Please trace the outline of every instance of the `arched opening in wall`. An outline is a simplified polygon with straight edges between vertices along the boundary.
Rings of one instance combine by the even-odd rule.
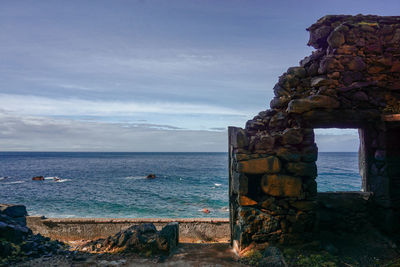
[[[362,180],[359,169],[359,152],[358,154],[360,143],[358,129],[345,129],[332,128],[328,129],[315,129],[315,139],[318,149],[318,156],[317,165],[318,175],[316,180],[318,192],[353,191],[362,191]]]

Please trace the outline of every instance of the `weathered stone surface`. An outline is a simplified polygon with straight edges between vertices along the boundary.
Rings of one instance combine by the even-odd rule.
[[[317,175],[317,168],[315,162],[308,163],[302,162],[298,162],[294,163],[290,162],[291,163],[287,163],[286,168],[289,172],[297,176],[301,176],[316,177]]]
[[[271,246],[267,248],[263,251],[263,256],[258,266],[265,267],[286,267],[288,266],[280,250],[276,247]]]
[[[385,160],[386,156],[386,151],[384,150],[377,150],[375,153],[375,159],[381,161]]]
[[[302,153],[301,160],[305,162],[313,162],[317,161],[318,155],[318,149],[316,145],[312,145],[314,146],[310,146],[303,149]]]
[[[341,46],[345,41],[344,34],[339,31],[335,30],[328,36],[327,41],[329,45],[333,48],[337,48]]]
[[[301,78],[302,78],[306,77],[306,73],[307,75],[305,68],[301,67],[290,67],[287,71],[287,73],[298,77]]]
[[[290,129],[286,129],[282,134],[282,143],[285,144],[295,145],[301,143],[303,139],[303,135],[301,129],[297,128],[288,128]]]
[[[254,159],[245,161],[238,162],[237,165],[237,171],[239,172],[251,174],[257,174],[276,173],[280,172],[281,168],[281,164],[279,159],[278,158],[274,156],[270,156],[270,157]]]
[[[247,148],[249,144],[248,138],[246,133],[243,129],[237,128],[236,127],[236,131],[233,137],[232,138],[231,143],[234,147],[239,148]]]
[[[261,187],[264,193],[272,196],[276,196],[283,197],[281,196],[290,197],[300,197],[302,193],[302,183],[301,179],[296,177],[284,175],[263,175],[261,182]]]
[[[297,99],[290,101],[288,105],[287,112],[292,113],[303,113],[310,110],[318,108],[337,108],[341,105],[340,104],[337,100],[331,97],[323,95],[317,95],[313,96],[310,96],[306,98],[301,99]]]
[[[294,201],[289,204],[299,210],[304,211],[310,211],[315,209],[317,205],[317,202],[315,201]]]
[[[276,152],[278,157],[283,160],[292,162],[296,162],[300,161],[301,157],[301,154],[297,151],[292,150],[288,148],[282,147],[280,147]]]
[[[248,193],[248,177],[242,173],[233,172],[231,182],[232,190],[235,194],[244,195]]]
[[[365,63],[362,59],[363,58],[356,56],[358,57],[354,57],[348,64],[348,66],[349,70],[356,71],[358,72],[364,70],[366,68],[366,64]]]
[[[274,149],[275,139],[275,137],[267,134],[264,134],[255,139],[254,140],[255,144],[253,146],[255,151],[256,150],[263,150],[268,151],[271,153],[273,153]]]
[[[241,206],[252,206],[257,205],[257,202],[246,196],[240,196],[239,198],[239,202]]]

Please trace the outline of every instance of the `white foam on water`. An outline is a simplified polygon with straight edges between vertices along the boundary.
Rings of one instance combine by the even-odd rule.
[[[71,179],[58,179],[60,180],[55,180],[55,182],[61,183],[69,181],[71,181]]]
[[[48,180],[61,179],[59,177],[55,176],[53,177],[46,177],[43,179]]]
[[[217,187],[218,187],[222,185],[223,184],[215,183],[213,184]]]
[[[24,181],[12,181],[14,182],[9,182],[3,184],[20,184],[26,182]]]
[[[147,177],[143,176],[129,176],[125,177],[125,179],[132,180],[137,180],[144,179]]]

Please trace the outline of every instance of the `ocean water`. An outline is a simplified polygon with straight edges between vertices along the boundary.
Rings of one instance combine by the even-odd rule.
[[[0,152],[0,203],[13,203],[26,205],[30,215],[44,215],[48,217],[112,217],[141,218],[164,217],[176,218],[195,217],[228,217],[228,153],[92,153],[70,152]],[[319,173],[317,180],[319,191],[343,191],[360,190],[361,180],[358,171],[358,153],[319,153],[318,165]],[[32,176],[46,176],[45,181],[32,181]],[[156,173],[157,179],[145,179],[149,173]],[[207,214],[202,211],[205,207],[211,212]],[[58,182],[52,177],[59,177]]]

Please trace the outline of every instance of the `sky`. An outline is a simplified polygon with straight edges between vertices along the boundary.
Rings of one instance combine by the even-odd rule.
[[[244,127],[246,122],[261,111],[267,109],[273,96],[273,87],[281,74],[314,50],[306,45],[309,35],[305,29],[326,14],[353,14],[400,15],[400,4],[399,0],[363,1],[315,1],[183,0],[112,0],[34,0],[30,1],[0,0],[0,151],[158,151],[219,152],[227,151],[227,126]],[[316,130],[316,140],[320,151],[358,151],[358,130]]]

